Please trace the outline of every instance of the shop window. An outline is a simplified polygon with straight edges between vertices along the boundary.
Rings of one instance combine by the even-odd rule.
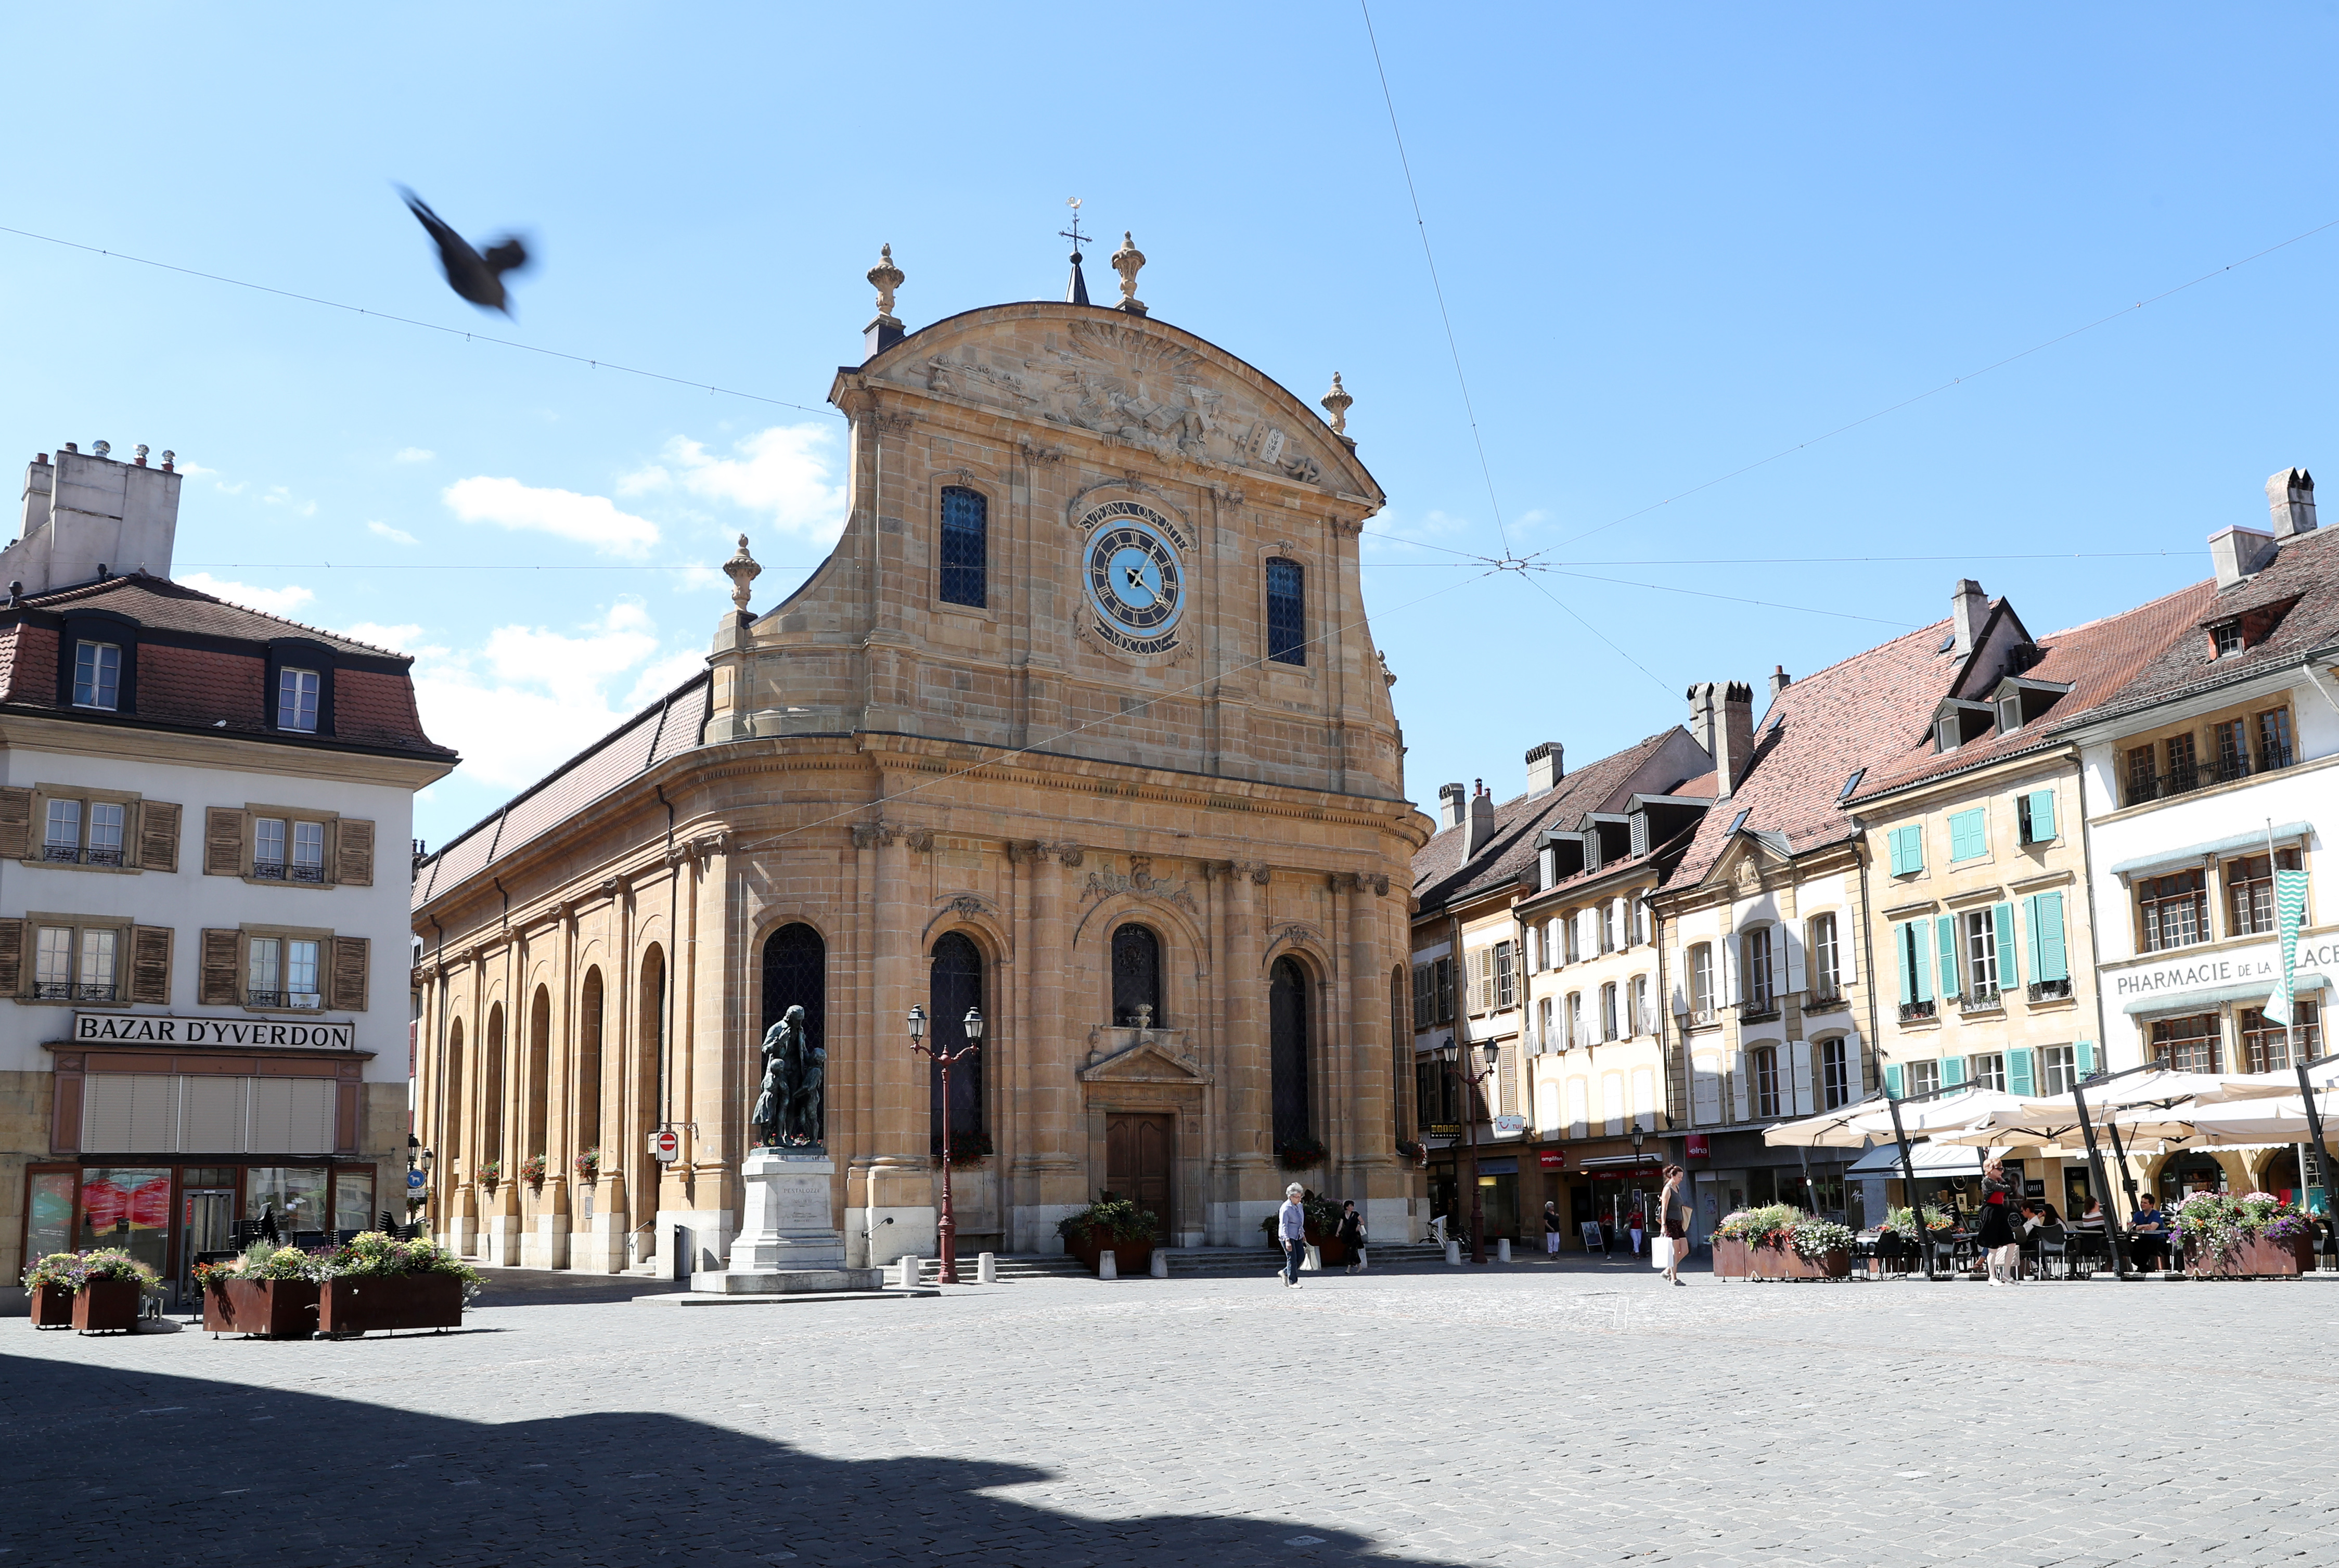
[[[331,1216],[328,1205],[328,1169],[323,1167],[271,1168],[255,1166],[248,1170],[244,1218],[251,1222],[272,1218],[282,1239],[292,1245],[294,1237],[325,1232]]]
[[[2208,940],[2205,878],[2198,869],[2169,875],[2139,879],[2136,884],[2143,952],[2156,952],[2192,945]]]
[[[2300,1061],[2312,1061],[2323,1052],[2318,1001],[2297,997],[2293,1001],[2295,1031],[2268,1021],[2261,1008],[2242,1009],[2238,1020],[2248,1071],[2258,1072],[2289,1070]],[[2295,1058],[2290,1046],[2295,1037],[2296,1050]]]
[[[981,608],[987,603],[987,498],[968,488],[952,487],[942,490],[941,561],[939,596],[943,602]]]
[[[2169,1157],[2163,1166],[2156,1183],[2163,1205],[2173,1205],[2197,1192],[2224,1190],[2226,1183],[2224,1169],[2215,1158],[2204,1152],[2187,1151]]]
[[[375,1229],[374,1193],[374,1172],[370,1169],[340,1169],[334,1170],[332,1183],[333,1228],[338,1233]]]
[[[2151,1026],[2150,1051],[2157,1065],[2175,1070],[2210,1073],[2220,1071],[2220,1019],[2216,1013],[2155,1021]]]
[[[1780,1113],[1778,1060],[1776,1048],[1762,1045],[1748,1053],[1748,1071],[1752,1115],[1757,1118],[1776,1118]]]
[[[91,1167],[84,1170],[80,1188],[79,1250],[119,1247],[161,1273],[166,1269],[172,1197],[172,1169]]]
[[[2273,869],[2297,870],[2300,866],[2299,852],[2295,849],[2278,850],[2271,860],[2265,854],[2227,861],[2223,875],[2227,895],[2230,935],[2269,934],[2276,931]]]
[[[30,1209],[27,1218],[26,1262],[35,1261],[50,1254],[74,1250],[74,1231],[80,1181],[79,1169],[33,1171],[28,1176]]]

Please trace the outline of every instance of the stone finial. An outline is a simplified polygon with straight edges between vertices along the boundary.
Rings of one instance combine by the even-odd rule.
[[[1123,245],[1110,257],[1110,262],[1120,278],[1121,299],[1119,309],[1140,316],[1147,315],[1147,308],[1135,295],[1137,276],[1148,258],[1134,246],[1131,232],[1125,231]]]
[[[763,569],[749,553],[747,535],[743,534],[738,537],[738,547],[735,555],[725,563],[722,569],[732,580],[732,599],[737,609],[744,614],[747,610],[752,583]]]
[[[881,246],[881,260],[865,275],[868,281],[877,291],[876,307],[879,321],[890,325],[900,326],[893,314],[895,292],[905,281],[905,274],[893,263],[889,242]]]
[[[1332,432],[1337,434],[1345,432],[1347,409],[1353,405],[1353,397],[1345,391],[1339,372],[1335,371],[1332,376],[1330,389],[1318,401],[1330,413]]]

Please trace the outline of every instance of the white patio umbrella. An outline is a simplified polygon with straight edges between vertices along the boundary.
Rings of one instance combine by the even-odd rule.
[[[2217,1089],[2203,1090],[2194,1098],[2204,1106],[2249,1100],[2285,1097],[2295,1100],[2298,1094],[2298,1080],[2295,1069],[2285,1069],[2268,1072],[2226,1077]],[[2308,1080],[2317,1093],[2318,1102],[2324,1092],[2339,1090],[2339,1059],[2308,1068]]]
[[[1765,1142],[1772,1146],[1860,1148],[1872,1142],[1894,1138],[1892,1102],[1878,1095],[1828,1113],[1766,1129]],[[1934,1099],[1899,1101],[1900,1130],[1910,1139],[1937,1135],[1939,1129],[1962,1129],[1981,1116],[2020,1108],[2022,1101],[2002,1092],[1974,1087],[1951,1091]]]

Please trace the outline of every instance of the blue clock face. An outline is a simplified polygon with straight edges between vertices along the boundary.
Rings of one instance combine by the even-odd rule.
[[[1084,574],[1088,597],[1099,618],[1099,630],[1109,643],[1127,653],[1161,653],[1175,646],[1173,632],[1184,607],[1183,563],[1170,528],[1150,510],[1124,502],[1091,515],[1094,524],[1086,550]]]

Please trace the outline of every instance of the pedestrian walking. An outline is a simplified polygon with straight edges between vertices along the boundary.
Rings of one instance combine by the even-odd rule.
[[[1665,1182],[1659,1198],[1658,1219],[1659,1235],[1665,1250],[1663,1275],[1671,1285],[1681,1286],[1678,1270],[1688,1244],[1685,1171],[1676,1164],[1664,1167]]]
[[[1298,1277],[1306,1254],[1304,1187],[1294,1182],[1287,1188],[1287,1200],[1279,1211],[1278,1231],[1286,1257],[1284,1281],[1287,1287],[1298,1287]]]
[[[1344,1204],[1337,1232],[1337,1240],[1348,1250],[1350,1260],[1347,1271],[1352,1274],[1362,1270],[1366,1266],[1365,1249],[1367,1238],[1362,1218],[1354,1200],[1346,1200]]]
[[[1546,1255],[1555,1255],[1560,1251],[1563,1230],[1562,1222],[1556,1209],[1555,1200],[1547,1200],[1544,1208],[1543,1219],[1544,1238]]]
[[[1645,1216],[1643,1210],[1636,1208],[1630,1217],[1629,1228],[1633,1256],[1636,1257],[1641,1254],[1645,1230]]]
[[[1994,1286],[2020,1283],[2019,1244],[2009,1216],[2009,1196],[2014,1181],[2005,1174],[2001,1159],[1992,1158],[1984,1166],[1982,1218],[1976,1236],[1976,1244],[1989,1254],[1989,1284]]]

